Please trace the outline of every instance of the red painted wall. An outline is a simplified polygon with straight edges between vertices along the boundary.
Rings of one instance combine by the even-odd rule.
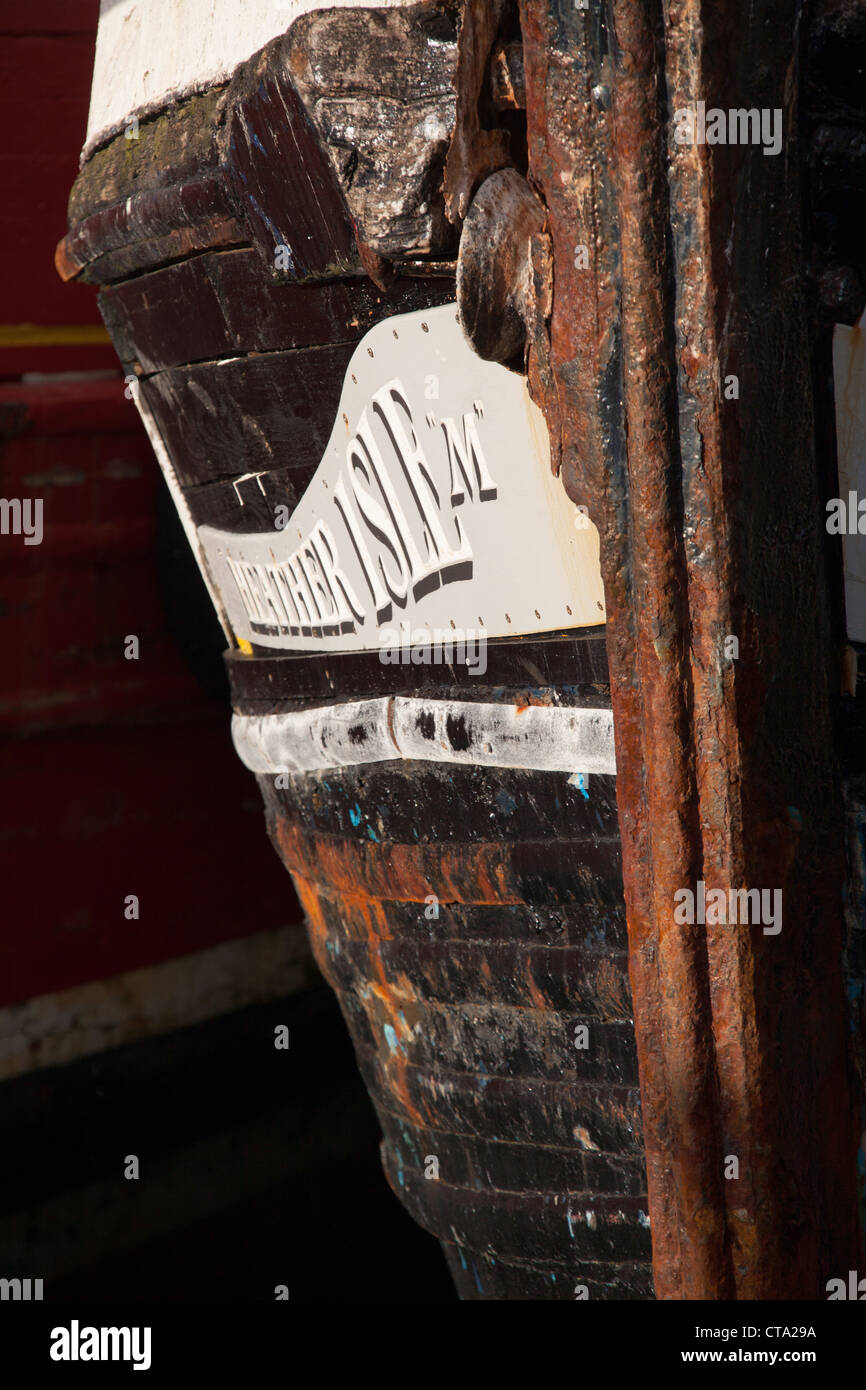
[[[0,536],[0,1005],[12,1004],[300,920],[290,882],[267,842],[258,790],[230,745],[228,698],[206,693],[173,634],[159,573],[165,525],[157,519],[159,470],[110,346],[39,343],[40,330],[101,325],[93,287],[62,285],[53,268],[54,246],[66,227],[66,204],[85,132],[98,0],[43,0],[32,6],[0,4],[0,122],[6,134],[1,166],[0,263],[3,268],[0,351],[0,497],[42,499],[43,543],[27,546],[20,534]],[[195,612],[194,576],[167,601]],[[140,897],[140,920],[126,921],[122,907],[128,893]],[[124,638],[139,637],[139,660],[124,659]]]

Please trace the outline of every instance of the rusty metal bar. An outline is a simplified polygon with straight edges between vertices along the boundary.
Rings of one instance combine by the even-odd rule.
[[[811,339],[801,245],[797,90],[800,5],[653,3],[618,0],[572,12],[553,0],[521,0],[531,181],[546,204],[553,251],[553,296],[548,339],[530,344],[529,372],[570,497],[589,508],[601,534],[618,770],[618,792],[657,1289],[659,1298],[814,1298],[833,1270],[846,1268],[855,1242],[854,1128],[840,973],[842,842],[827,695],[828,624],[821,556],[810,379]],[[784,112],[784,153],[778,158],[757,147],[676,143],[672,112],[698,102]],[[771,937],[758,925],[688,927],[674,924],[674,893],[702,880],[714,887],[782,889],[785,928]],[[739,1178],[725,1177],[730,1158],[739,1164]],[[728,655],[728,637],[739,641],[739,659]]]

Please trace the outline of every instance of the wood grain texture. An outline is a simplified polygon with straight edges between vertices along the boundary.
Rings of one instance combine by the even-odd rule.
[[[449,768],[447,781],[434,770],[408,764],[401,769],[341,769],[320,779],[297,776],[287,791],[260,777],[271,834],[294,878],[303,902],[317,962],[337,994],[383,1131],[383,1163],[394,1192],[423,1226],[443,1241],[462,1297],[573,1299],[578,1281],[598,1298],[652,1298],[649,1231],[615,810],[609,785],[590,803],[554,773],[512,773],[503,781],[473,768]],[[586,1027],[586,1047],[576,1047],[578,1025]],[[429,913],[428,893],[438,898],[436,916]],[[450,814],[451,832],[439,837]]]

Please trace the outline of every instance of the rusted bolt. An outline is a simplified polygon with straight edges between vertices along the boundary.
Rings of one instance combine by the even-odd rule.
[[[526,180],[513,169],[503,169],[490,176],[482,185],[471,204],[462,231],[457,267],[457,302],[462,328],[474,351],[484,359],[510,364],[523,350],[529,326],[535,323],[537,288],[533,282],[533,243],[547,240],[545,207],[533,192]]]

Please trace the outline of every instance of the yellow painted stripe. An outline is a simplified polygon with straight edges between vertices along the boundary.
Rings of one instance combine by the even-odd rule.
[[[102,345],[112,342],[104,325],[44,325],[25,323],[18,324],[0,324],[0,348],[47,346]]]

